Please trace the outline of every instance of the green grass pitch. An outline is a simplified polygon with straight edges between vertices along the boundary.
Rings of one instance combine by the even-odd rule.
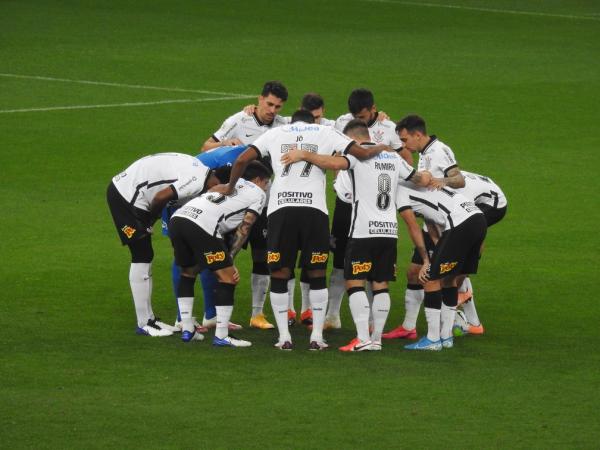
[[[600,67],[600,5],[592,0],[460,0],[428,2],[350,0],[255,2],[37,0],[0,2],[0,172],[2,177],[0,267],[0,448],[599,448],[600,368],[598,198]],[[140,156],[165,150],[194,154],[223,119],[251,101],[266,79],[282,79],[291,93],[283,114],[289,115],[307,90],[323,94],[329,119],[345,112],[348,92],[361,85],[374,91],[378,107],[396,120],[413,111],[425,116],[430,130],[453,148],[462,167],[493,177],[506,191],[510,205],[506,219],[490,231],[479,274],[473,280],[486,336],[458,339],[455,349],[431,355],[403,352],[402,342],[386,342],[382,353],[349,355],[333,350],[316,354],[303,350],[308,334],[298,326],[293,331],[298,349],[288,354],[272,348],[276,333],[244,329],[239,335],[254,342],[251,349],[213,349],[207,342],[184,346],[177,338],[154,339],[137,337],[128,284],[128,251],[120,247],[104,200],[109,179]],[[170,287],[170,247],[166,238],[155,237],[154,307],[164,320],[172,321],[176,310]],[[393,285],[389,327],[398,324],[403,314],[404,268],[411,250],[404,232],[399,243],[399,281]],[[244,276],[237,292],[234,320],[247,324],[250,310],[248,254],[241,253],[238,264]],[[325,335],[334,348],[353,338],[353,324],[344,302],[342,330]]]

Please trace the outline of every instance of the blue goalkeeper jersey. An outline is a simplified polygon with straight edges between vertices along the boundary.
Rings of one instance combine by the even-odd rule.
[[[237,146],[223,146],[215,148],[199,154],[195,157],[204,165],[213,170],[223,166],[232,166],[238,156],[246,150],[249,146],[243,145]],[[177,209],[177,207],[167,206],[162,210],[162,234],[168,236],[168,223],[172,215]]]

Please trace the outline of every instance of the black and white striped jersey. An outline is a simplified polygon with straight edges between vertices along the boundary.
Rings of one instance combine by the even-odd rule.
[[[354,238],[382,237],[397,238],[397,216],[395,207],[397,187],[400,180],[407,180],[416,172],[404,159],[394,152],[382,152],[372,158],[362,161],[350,155],[345,155],[349,162],[348,176],[351,182],[353,204],[349,237]]]
[[[238,138],[244,145],[249,145],[268,130],[287,124],[289,121],[284,117],[276,115],[272,123],[268,124],[263,123],[255,114],[249,115],[241,111],[226,119],[218,130],[212,136],[217,142],[221,142],[227,139]]]
[[[499,209],[507,206],[507,198],[499,186],[490,178],[479,174],[465,171],[461,171],[465,180],[465,187],[457,190],[459,192],[473,200],[476,205],[486,204],[496,209]]]
[[[447,176],[447,172],[458,164],[452,151],[451,148],[438,139],[435,135],[432,135],[428,144],[419,152],[418,171],[428,171],[436,178],[442,178]]]
[[[198,197],[191,200],[174,213],[172,217],[181,217],[191,220],[211,235],[221,238],[229,232],[237,228],[248,210],[260,215],[265,205],[266,199],[266,194],[260,187],[251,182],[241,178],[237,183],[234,192],[228,196],[214,192],[207,192]]]
[[[403,145],[398,135],[395,130],[395,123],[389,120],[380,121],[376,118],[367,124],[371,141],[376,144],[384,144],[389,146],[398,151]],[[353,115],[350,112],[339,117],[335,122],[335,128],[342,133],[347,123],[354,119]]]
[[[304,161],[300,161],[286,166],[281,163],[281,156],[291,150],[296,149],[327,155],[331,155],[336,152],[344,152],[354,141],[331,127],[323,125],[309,124],[302,122],[295,123],[270,130],[250,145],[263,157],[270,156],[274,174],[269,196],[268,211],[269,215],[283,207],[312,207],[328,214],[325,189],[326,178],[325,171]]]
[[[119,192],[132,206],[149,212],[151,202],[157,193],[170,185],[173,187],[179,201],[183,201],[201,193],[205,186],[210,170],[196,158],[190,155],[178,153],[160,153],[144,157],[136,161],[121,173],[113,178],[113,183]]]
[[[482,214],[473,201],[456,190],[446,187],[439,190],[429,190],[425,188],[418,187],[411,183],[401,182],[398,188],[398,192],[396,198],[396,206],[399,212],[410,207],[417,216],[423,217],[427,220],[435,223],[443,230],[449,230],[459,225],[473,215],[478,214]]]

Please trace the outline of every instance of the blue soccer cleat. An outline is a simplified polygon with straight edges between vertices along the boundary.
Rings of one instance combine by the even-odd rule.
[[[425,336],[415,343],[403,346],[406,350],[421,350],[438,351],[442,350],[442,344],[441,340],[436,341],[432,341],[427,338],[427,336]]]
[[[204,335],[195,331],[196,330],[192,331],[183,330],[181,335],[181,339],[183,342],[200,341],[204,339]]]
[[[224,347],[249,347],[252,345],[250,341],[241,340],[229,335],[222,339],[221,339],[216,336],[213,337],[213,346]]]

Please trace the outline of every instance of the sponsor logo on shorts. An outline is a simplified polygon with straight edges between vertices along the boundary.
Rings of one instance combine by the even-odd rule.
[[[370,271],[372,267],[372,263],[370,262],[354,262],[356,263],[352,263],[352,271],[353,275],[357,275],[355,274],[370,272]]]
[[[441,263],[440,266],[440,274],[443,274],[449,272],[456,267],[457,263],[458,262],[450,262],[448,263]]]
[[[136,230],[136,229],[130,226],[126,225],[120,230],[128,237],[126,238],[131,239],[134,234],[135,234]]]
[[[225,252],[221,251],[219,252],[215,252],[205,253],[205,256],[208,264],[211,264],[216,262],[220,262],[225,260]]]
[[[280,253],[278,252],[271,252],[269,251],[267,255],[267,262],[270,263],[279,262],[280,260]]]
[[[321,253],[313,252],[311,258],[311,264],[320,263],[326,263],[328,259],[329,255],[329,253]]]

